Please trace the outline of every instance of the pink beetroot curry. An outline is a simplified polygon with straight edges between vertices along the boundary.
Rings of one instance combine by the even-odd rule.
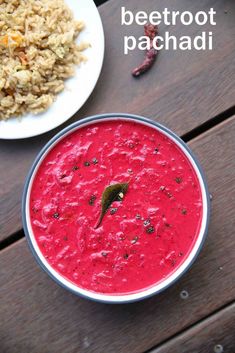
[[[108,120],[94,123],[80,128],[61,139],[47,154],[38,168],[32,186],[30,197],[30,217],[34,236],[42,254],[54,270],[77,286],[94,292],[115,295],[135,293],[155,285],[170,275],[185,261],[193,247],[199,234],[202,217],[202,195],[198,178],[189,160],[179,147],[166,135],[154,128],[131,120]],[[114,186],[113,193],[109,195],[110,185]],[[119,185],[127,185],[124,189]]]

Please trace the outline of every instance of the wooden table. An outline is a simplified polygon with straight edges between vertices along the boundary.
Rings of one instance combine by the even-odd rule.
[[[17,141],[0,141],[0,238],[1,242],[0,263],[1,284],[0,293],[0,352],[5,353],[122,353],[174,353],[235,352],[235,243],[234,239],[235,181],[235,109],[234,105],[235,91],[235,0],[170,0],[166,2],[159,0],[109,0],[99,7],[106,38],[106,52],[102,73],[94,92],[81,110],[67,124],[89,115],[107,112],[128,112],[146,116],[166,125],[180,135],[190,145],[204,168],[212,197],[212,214],[208,237],[200,255],[191,269],[173,286],[161,294],[145,301],[128,305],[107,305],[91,302],[72,295],[57,285],[38,267],[29,250],[22,230],[20,204],[23,184],[29,168],[38,151],[55,132],[27,140]],[[170,9],[197,11],[215,8],[217,25],[213,27],[214,41],[214,50],[201,52],[161,51],[153,69],[136,81],[129,72],[142,60],[143,53],[137,50],[127,56],[123,55],[123,36],[133,34],[138,37],[142,35],[142,28],[134,25],[129,27],[120,25],[120,9],[122,5],[133,11],[142,10],[148,11],[161,10],[166,6]],[[198,26],[181,26],[167,27],[173,33],[195,36],[199,30]],[[188,299],[182,300],[180,294],[183,289],[189,292]],[[166,26],[162,25],[159,31],[164,32]]]

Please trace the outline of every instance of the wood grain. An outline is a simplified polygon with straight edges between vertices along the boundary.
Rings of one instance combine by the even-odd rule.
[[[0,252],[0,280],[1,284],[0,295],[1,300],[0,313],[1,321],[0,340],[3,353],[39,353],[55,353],[59,352],[68,353],[122,353],[126,352],[140,353],[152,348],[221,307],[231,302],[235,297],[235,249],[234,238],[235,178],[234,172],[235,168],[234,152],[235,148],[235,116],[225,122],[212,129],[189,144],[201,162],[208,180],[210,191],[213,195],[211,224],[208,237],[201,253],[192,268],[172,287],[163,293],[145,301],[128,305],[107,305],[95,303],[76,297],[58,286],[38,267],[29,250],[24,238]],[[180,294],[182,290],[187,290],[190,297],[186,300],[181,299]]]
[[[216,0],[200,0],[196,1],[180,0],[168,0],[167,7],[171,10],[189,10],[193,12],[200,10],[209,10],[212,6],[217,12],[216,19],[217,25],[212,28],[207,25],[202,30],[213,30],[214,40],[214,50],[202,52],[161,51],[155,65],[150,72],[136,80],[130,74],[131,70],[143,60],[143,52],[136,50],[125,56],[123,52],[123,35],[133,35],[137,37],[142,36],[143,28],[137,25],[129,26],[121,26],[120,15],[120,7],[124,6],[134,12],[144,9],[148,13],[154,10],[163,10],[165,2],[158,0],[131,0],[127,2],[123,0],[110,0],[99,8],[103,23],[106,39],[106,50],[104,64],[101,76],[95,90],[84,106],[66,125],[83,117],[104,112],[124,112],[141,114],[165,124],[179,134],[183,134],[189,131],[230,107],[234,104],[235,90],[235,45],[234,41],[235,31],[235,2],[231,0],[222,1]],[[0,141],[0,164],[1,168],[0,189],[0,240],[4,239],[11,234],[17,232],[21,227],[20,204],[23,185],[26,175],[33,160],[40,149],[60,128],[45,135],[23,141]],[[179,25],[167,27],[161,24],[160,29],[162,35],[166,29],[179,36],[184,35],[196,36],[202,29],[195,25],[185,26]]]
[[[150,352],[151,353],[193,353],[198,352],[203,353],[218,352],[235,353],[235,337],[234,333],[235,323],[235,304],[232,304],[227,307],[214,315],[203,321],[199,324],[168,342],[157,349]]]

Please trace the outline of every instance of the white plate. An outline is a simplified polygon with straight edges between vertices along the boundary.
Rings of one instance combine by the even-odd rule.
[[[65,90],[57,96],[57,99],[47,111],[41,114],[37,115],[30,114],[23,116],[21,120],[18,118],[12,118],[6,121],[0,121],[0,139],[17,139],[26,138],[42,134],[53,129],[66,121],[78,111],[88,98],[92,92],[95,86],[100,74],[102,66],[104,54],[104,34],[102,24],[99,13],[93,0],[64,0],[72,10],[75,18],[84,21],[86,26],[85,30],[79,35],[78,42],[85,41],[90,43],[91,47],[84,52],[88,60],[77,68],[75,76],[66,81]]]

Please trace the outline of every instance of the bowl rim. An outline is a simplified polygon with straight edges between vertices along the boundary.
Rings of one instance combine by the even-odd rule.
[[[26,178],[23,191],[21,209],[22,207],[22,218],[23,228],[30,248],[35,258],[39,265],[56,283],[75,294],[94,301],[98,302],[118,304],[135,302],[150,297],[163,291],[176,282],[179,278],[185,274],[195,261],[205,241],[208,230],[210,214],[210,196],[205,176],[200,164],[195,156],[189,147],[182,139],[169,129],[163,125],[153,120],[138,115],[125,113],[107,113],[94,115],[80,120],[66,127],[49,140],[37,155],[30,169]],[[34,177],[39,167],[49,151],[62,139],[66,136],[82,127],[98,122],[107,120],[121,120],[134,121],[154,128],[164,134],[179,146],[181,150],[186,156],[190,162],[198,178],[202,194],[203,208],[203,213],[202,220],[198,237],[184,262],[164,280],[150,287],[144,289],[135,293],[115,295],[104,294],[87,290],[77,286],[65,278],[52,268],[41,253],[34,237],[30,223],[29,212],[29,197],[31,192],[31,188]]]

